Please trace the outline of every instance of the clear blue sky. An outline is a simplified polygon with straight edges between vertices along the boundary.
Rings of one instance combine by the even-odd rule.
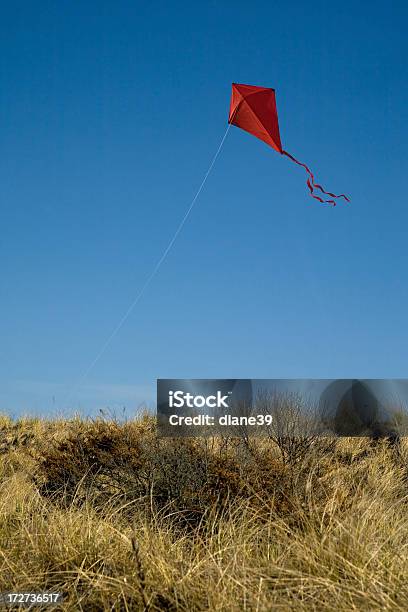
[[[0,411],[44,412],[79,407],[86,413],[102,406],[135,408],[140,402],[153,402],[156,377],[407,377],[407,314],[407,70],[407,2],[306,2],[302,1],[102,2],[21,2],[3,6],[0,23],[1,217]],[[310,165],[327,189],[351,194],[352,204],[324,208],[307,196],[303,170],[239,128],[231,128],[219,159],[177,243],[138,307],[69,404],[63,399],[89,365],[154,266],[194,194],[226,128],[231,81],[275,87],[283,146]]]

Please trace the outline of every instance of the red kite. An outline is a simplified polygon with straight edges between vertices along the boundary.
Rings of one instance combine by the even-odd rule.
[[[304,167],[309,176],[307,180],[307,184],[311,196],[322,203],[328,203],[336,205],[336,199],[343,198],[350,203],[349,198],[345,194],[338,195],[325,191],[323,187],[315,182],[314,176],[309,168],[282,148],[279,129],[276,101],[275,89],[249,85],[233,83],[228,123],[239,127],[260,139],[280,153],[288,157],[297,164]],[[315,193],[316,188],[333,199],[326,200]]]

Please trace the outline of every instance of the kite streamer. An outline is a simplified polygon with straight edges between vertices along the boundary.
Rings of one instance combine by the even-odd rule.
[[[336,195],[332,193],[327,191],[319,184],[315,183],[314,176],[309,167],[305,164],[296,159],[296,158],[286,151],[282,149],[282,154],[286,156],[299,165],[305,168],[306,172],[309,174],[310,178],[307,179],[307,185],[310,191],[310,195],[322,203],[332,203],[335,207],[336,203],[335,199],[344,198],[348,203],[351,200],[344,194]],[[314,193],[314,189],[319,189],[323,193],[330,196],[334,199],[325,200],[320,197]]]

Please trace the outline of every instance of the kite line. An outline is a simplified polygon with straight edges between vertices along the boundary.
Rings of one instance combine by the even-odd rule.
[[[191,202],[167,246],[141,288],[115,327],[102,346],[100,350],[78,381],[74,386],[69,394],[68,399],[70,399],[75,391],[81,386],[121,329],[144,294],[159,270],[173,246],[177,238],[191,213],[196,202],[220,153],[229,131],[231,124],[229,124],[213,157],[201,183]]]

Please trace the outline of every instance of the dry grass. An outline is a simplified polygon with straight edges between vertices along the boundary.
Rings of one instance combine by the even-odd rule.
[[[398,454],[383,441],[374,446],[364,439],[344,439],[331,446],[315,444],[293,462],[283,461],[278,447],[269,441],[246,444],[239,440],[156,440],[154,424],[148,417],[124,424],[112,422],[23,420],[16,422],[0,417],[0,591],[61,591],[66,595],[62,610],[210,610],[229,611],[298,610],[406,610],[408,606],[408,487],[406,462],[408,451],[403,440]]]

